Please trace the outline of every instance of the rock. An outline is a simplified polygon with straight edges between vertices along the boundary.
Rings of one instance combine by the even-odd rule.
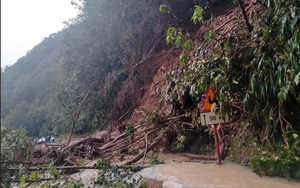
[[[144,178],[140,181],[140,185],[144,185],[144,184],[148,185],[145,187],[150,188],[162,188],[163,186],[163,181],[159,180],[152,179],[148,178]]]

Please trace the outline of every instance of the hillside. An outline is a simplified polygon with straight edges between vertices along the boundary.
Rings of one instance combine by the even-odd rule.
[[[1,72],[1,118],[2,126],[7,126],[15,129],[23,126],[27,131],[30,136],[38,135],[44,125],[44,127],[50,126],[50,122],[47,122],[47,110],[49,110],[48,106],[50,103],[51,94],[53,94],[52,87],[58,75],[60,67],[59,58],[59,54],[61,54],[62,44],[64,36],[64,31],[58,33],[52,34],[44,39],[40,44],[35,46],[32,50],[28,51],[26,55],[18,60],[14,65],[5,68],[4,72]]]
[[[257,174],[299,179],[300,171],[299,161],[300,153],[299,143],[300,121],[300,52],[300,5],[298,1],[238,1],[234,4],[230,1],[195,1],[169,0],[155,1],[118,0],[84,1],[82,5],[72,3],[80,12],[77,17],[66,22],[67,28],[60,32],[52,35],[34,48],[24,57],[1,73],[1,123],[9,129],[25,129],[29,136],[42,136],[46,134],[83,133],[106,130],[105,135],[94,139],[80,139],[78,143],[73,143],[68,147],[73,149],[74,153],[78,152],[75,148],[82,143],[89,146],[101,145],[94,150],[94,155],[107,157],[114,152],[125,152],[124,156],[132,154],[125,138],[116,135],[118,131],[133,138],[132,145],[148,136],[140,127],[146,126],[152,134],[148,138],[152,148],[159,146],[167,152],[186,152],[210,156],[214,155],[214,140],[211,126],[201,125],[199,112],[203,97],[209,87],[214,87],[215,97],[209,101],[216,103],[216,111],[221,116],[230,115],[231,122],[218,125],[218,137],[221,153],[221,158],[251,166]],[[118,150],[114,147],[103,147],[113,145],[116,139],[122,149]],[[65,153],[54,159],[59,165]],[[137,157],[141,157],[143,153],[138,153]]]

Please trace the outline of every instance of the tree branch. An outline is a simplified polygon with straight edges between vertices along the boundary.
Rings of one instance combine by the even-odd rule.
[[[254,27],[250,24],[245,10],[242,0],[238,0],[240,7],[246,23],[248,31],[251,32],[252,32],[253,28]]]
[[[68,141],[66,145],[67,146],[69,145],[74,129],[76,122],[78,119],[81,111],[83,107],[83,105],[91,92],[91,90],[88,91],[88,92],[80,103],[77,109],[75,110],[74,111],[73,117],[72,118],[71,131]]]

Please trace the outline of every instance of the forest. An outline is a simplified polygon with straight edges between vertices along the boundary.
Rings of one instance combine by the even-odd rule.
[[[12,140],[22,137],[27,145],[22,144],[13,147],[29,147],[34,137],[69,134],[83,135],[99,131],[107,131],[109,141],[91,140],[96,148],[98,142],[111,145],[111,132],[123,130],[125,135],[139,136],[133,133],[138,127],[149,126],[144,134],[153,148],[160,147],[169,152],[184,152],[196,155],[214,156],[214,141],[211,127],[200,124],[199,107],[208,88],[213,87],[215,91],[216,111],[222,117],[229,114],[231,122],[218,125],[218,133],[222,159],[250,166],[256,174],[283,177],[289,180],[300,180],[300,28],[300,0],[292,0],[147,0],[143,1],[131,0],[80,0],[70,2],[80,12],[77,16],[64,22],[65,27],[62,31],[52,34],[30,50],[13,65],[1,69],[1,161],[11,158],[11,154],[2,147],[11,147]],[[103,144],[92,155],[105,157],[112,150],[102,151]],[[28,152],[21,156],[29,159],[34,152]],[[56,155],[56,164],[63,164]],[[157,138],[165,140],[160,145]],[[5,183],[2,175],[1,186]]]

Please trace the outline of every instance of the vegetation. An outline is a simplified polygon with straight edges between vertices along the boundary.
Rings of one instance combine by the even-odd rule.
[[[11,187],[12,180],[20,178],[23,173],[24,173],[24,169],[22,165],[21,164],[20,170],[20,174],[16,175],[18,176],[12,177],[8,170],[6,169],[10,166],[10,162],[15,161],[21,158],[25,159],[26,160],[29,155],[30,150],[31,148],[31,144],[27,137],[25,133],[13,131],[9,131],[5,128],[1,128],[1,187]]]
[[[156,158],[151,158],[150,161],[150,165],[155,166],[153,165],[164,164],[164,161],[160,160]]]
[[[51,91],[51,87],[57,76],[59,67],[58,54],[60,53],[61,43],[64,36],[64,31],[45,37],[45,39],[31,50],[23,57],[18,60],[14,65],[5,68],[1,75],[1,125],[11,129],[17,129],[23,127],[27,132],[29,136],[35,136],[48,134],[48,131],[55,131],[55,124],[66,117],[59,113],[62,111],[54,111],[55,107],[51,99],[53,92]]]
[[[95,168],[99,169],[98,177],[94,180],[94,182],[101,185],[105,187],[112,187],[125,188],[138,187],[138,184],[141,179],[141,177],[135,177],[131,174],[127,172],[122,172],[118,171],[118,167],[114,166],[112,167],[109,161],[106,161],[102,159],[97,162],[97,164],[95,164]]]
[[[212,30],[204,34],[204,38],[208,41],[214,42],[218,45],[208,53],[204,52],[200,44],[183,39],[181,29],[169,28],[166,40],[175,44],[176,48],[182,48],[182,54],[178,57],[185,69],[180,73],[172,72],[167,75],[167,81],[175,83],[175,87],[171,85],[166,89],[165,96],[166,102],[180,101],[187,89],[193,100],[197,101],[210,85],[216,90],[215,98],[218,102],[218,113],[224,117],[226,113],[231,113],[234,120],[241,121],[240,126],[244,123],[252,125],[249,131],[257,130],[258,134],[253,137],[261,137],[256,139],[260,146],[261,152],[253,157],[251,163],[256,173],[284,176],[288,179],[292,178],[299,178],[300,169],[299,162],[299,140],[298,136],[299,128],[297,119],[294,113],[299,114],[300,91],[299,82],[300,69],[299,38],[299,26],[298,15],[300,10],[298,1],[283,1],[279,0],[267,5],[267,12],[256,10],[251,13],[252,19],[257,21],[252,23],[253,31],[249,32],[237,19],[237,25],[227,33],[218,33]],[[201,20],[203,11],[196,6],[193,18],[194,23]],[[193,43],[194,47],[190,51],[183,47],[185,42]],[[237,135],[242,131],[237,130]]]
[[[1,135],[1,187],[8,188],[12,187],[14,185],[18,185],[21,187],[25,185],[27,186],[33,183],[37,183],[44,188],[80,188],[85,187],[88,185],[100,185],[104,187],[113,187],[124,188],[137,187],[141,177],[134,176],[130,169],[120,170],[118,166],[113,166],[109,161],[102,159],[97,162],[94,166],[94,168],[99,170],[97,178],[93,178],[84,182],[81,178],[77,180],[66,176],[69,174],[64,170],[57,168],[54,161],[50,160],[46,167],[41,167],[40,170],[29,171],[29,160],[31,147],[30,146],[30,142],[26,134],[14,131],[9,131],[6,129],[1,129]],[[11,169],[19,160],[24,160],[21,161],[17,171],[12,171]]]

